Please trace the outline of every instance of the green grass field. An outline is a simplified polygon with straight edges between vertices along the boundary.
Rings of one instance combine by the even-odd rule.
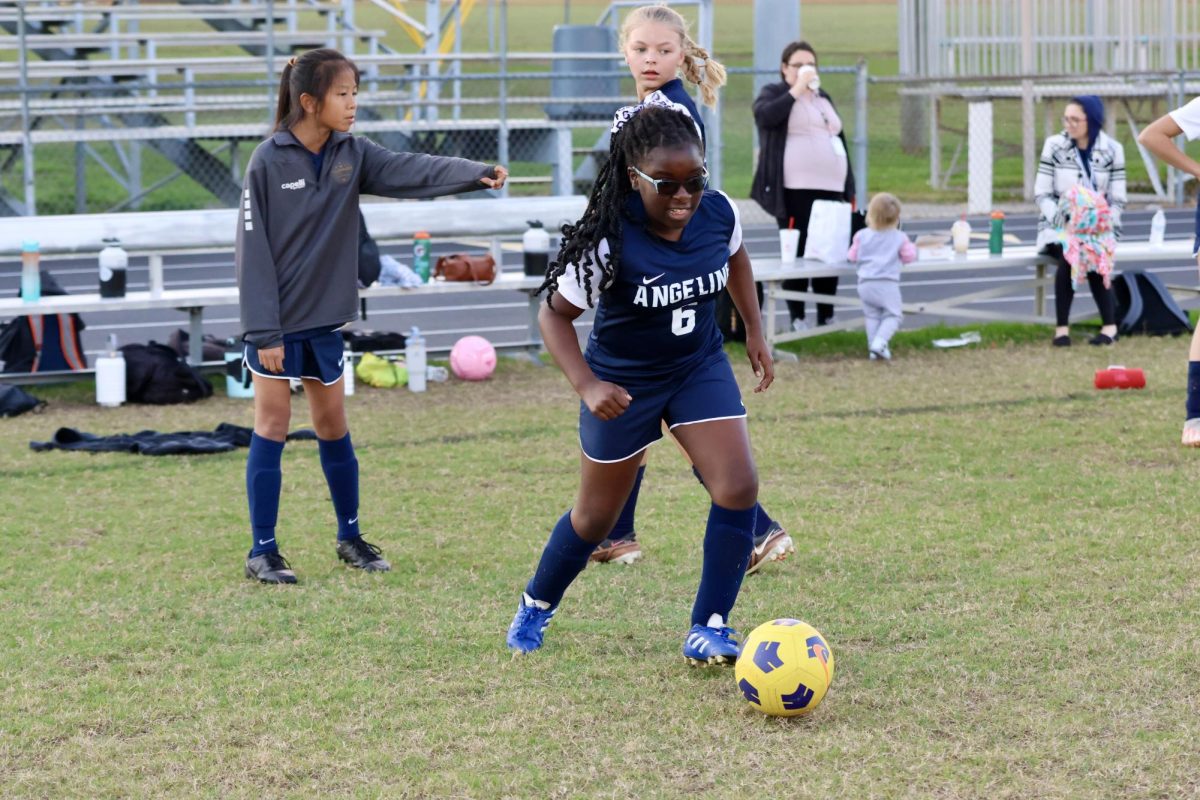
[[[870,364],[853,348],[780,366],[777,386],[748,400],[764,504],[793,534],[800,552],[747,580],[732,621],[744,631],[777,616],[798,616],[824,632],[838,660],[834,688],[812,716],[791,722],[765,718],[742,702],[729,669],[686,667],[679,652],[697,577],[707,499],[672,446],[657,446],[643,490],[638,529],[647,557],[634,567],[590,567],[570,590],[540,652],[514,659],[503,646],[503,633],[549,529],[577,488],[576,401],[558,370],[507,361],[487,384],[434,384],[426,395],[361,388],[348,404],[362,468],[363,527],[395,565],[388,575],[354,574],[335,561],[330,507],[313,443],[291,443],[286,451],[280,538],[303,583],[293,587],[259,587],[240,575],[247,538],[242,454],[154,459],[121,454],[33,453],[27,446],[65,425],[99,433],[210,428],[220,421],[251,424],[251,404],[218,396],[195,406],[101,410],[91,404],[88,384],[34,390],[51,401],[44,413],[0,421],[4,511],[0,525],[0,793],[3,798],[268,797],[538,798],[747,796],[813,798],[1178,798],[1198,796],[1200,554],[1193,528],[1198,453],[1178,447],[1186,344],[1183,339],[1123,339],[1114,350],[1049,348],[1047,336],[985,328],[983,346],[941,352],[899,339],[893,365]],[[1114,361],[1145,368],[1150,386],[1143,391],[1099,392],[1090,387],[1093,371]],[[751,383],[742,355],[734,353],[740,380]],[[306,421],[306,403],[295,400],[295,423]]]
[[[898,72],[897,13],[895,2],[806,2],[802,6],[802,35],[816,46],[823,66],[851,67],[864,58],[873,77],[893,76]],[[874,83],[868,91],[869,191],[893,191],[904,201],[963,203],[966,197],[965,154],[947,189],[929,187],[929,151],[906,152],[900,148],[898,93],[895,84]],[[735,197],[748,197],[752,175],[753,120],[750,110],[755,94],[751,75],[733,74],[722,94],[724,188]],[[36,148],[38,206],[42,213],[72,213],[75,208],[74,150],[72,145],[44,145]],[[510,0],[509,5],[509,50],[520,52],[549,51],[553,27],[564,20],[562,0]],[[714,55],[730,67],[753,66],[753,5],[751,0],[720,0],[716,5]],[[994,183],[996,199],[1017,200],[1021,193],[1020,116],[1016,102],[1000,102],[996,108],[996,157]],[[141,206],[143,210],[212,207],[217,201],[189,178],[180,178],[151,193]],[[416,47],[385,10],[360,2],[355,18],[359,28],[389,31],[385,43],[406,53]],[[126,195],[97,162],[87,160],[88,211],[104,211]],[[943,125],[961,133],[943,133],[943,171],[948,167],[957,144],[966,137],[966,103],[948,100],[942,106]],[[853,130],[854,76],[828,73],[822,81],[836,102],[848,130]],[[470,53],[489,48],[486,3],[478,3],[466,22],[463,48]],[[1125,124],[1117,130],[1125,146],[1131,191],[1149,191],[1149,180]],[[172,175],[174,167],[154,151],[143,150],[144,186]],[[596,23],[607,2],[570,2],[571,23]],[[543,95],[548,91],[546,81],[515,81],[510,86],[511,95]],[[16,196],[22,196],[20,158],[3,175],[4,186]],[[545,164],[513,163],[517,177],[548,176]],[[203,24],[146,22],[143,29],[204,30]],[[465,83],[464,94],[495,96],[495,82]],[[270,110],[264,105],[261,114],[239,113],[230,121],[269,123]],[[542,106],[513,106],[508,113],[520,117],[542,117]],[[196,56],[239,55],[243,51],[233,47],[197,51]],[[595,141],[596,131],[580,131],[575,144],[588,147]],[[1160,106],[1135,109],[1144,121],[1166,110]],[[467,108],[466,115],[495,117],[494,107]],[[544,71],[548,65],[515,62],[511,68]],[[544,184],[515,188],[515,192],[545,192]],[[632,79],[620,84],[632,97]],[[405,9],[423,18],[414,3]],[[493,66],[466,67],[470,70],[494,70]],[[683,6],[681,12],[694,18],[694,10]],[[113,159],[109,145],[98,148]],[[187,55],[187,51],[172,51],[172,55]]]

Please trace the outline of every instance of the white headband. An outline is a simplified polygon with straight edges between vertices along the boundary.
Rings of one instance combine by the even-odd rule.
[[[689,111],[686,106],[672,101],[664,93],[656,90],[648,95],[640,104],[622,107],[616,111],[610,133],[615,134],[634,116],[645,107],[654,106],[665,108],[682,113],[694,123],[698,135],[703,139],[700,127]]]

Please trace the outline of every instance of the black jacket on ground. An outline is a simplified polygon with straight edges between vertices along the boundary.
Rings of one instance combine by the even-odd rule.
[[[145,430],[130,434],[98,435],[71,428],[59,428],[49,442],[30,442],[30,448],[36,452],[55,450],[95,452],[122,452],[146,455],[208,454],[226,452],[249,445],[253,429],[222,422],[212,431],[185,431],[166,433],[150,430]],[[287,440],[316,440],[315,432],[309,429],[301,429],[287,434]]]
[[[784,152],[787,136],[787,124],[795,99],[789,92],[790,86],[783,80],[764,86],[753,105],[753,112],[759,135],[760,150],[757,167],[751,189],[751,197],[766,211],[778,219],[786,218],[783,184],[783,172]],[[848,156],[844,195],[846,202],[853,202],[855,195],[855,179]],[[843,131],[839,135],[848,155],[850,151]],[[832,100],[824,90],[818,90],[818,94],[832,104]]]

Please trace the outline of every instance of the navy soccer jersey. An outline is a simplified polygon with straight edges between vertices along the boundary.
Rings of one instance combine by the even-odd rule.
[[[676,78],[664,84],[657,91],[662,93],[669,100],[683,106],[694,121],[699,131],[703,145],[706,140],[703,120],[699,111],[681,79]]]
[[[728,260],[743,244],[737,206],[721,191],[706,190],[697,209],[677,243],[662,239],[646,229],[646,214],[639,195],[632,192],[627,201],[628,218],[623,222],[620,269],[612,284],[600,293],[598,271],[592,268],[592,301],[599,296],[594,324],[584,356],[588,363],[601,378],[616,380],[653,380],[692,366],[714,352],[721,352],[723,342],[714,315],[715,299],[728,282]],[[570,265],[559,281],[559,293],[578,308],[588,308],[588,296]],[[608,242],[602,240],[596,256],[608,259]]]

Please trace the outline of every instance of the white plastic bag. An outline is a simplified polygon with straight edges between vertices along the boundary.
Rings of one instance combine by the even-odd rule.
[[[817,200],[813,202],[807,233],[807,238],[803,257],[829,263],[845,262],[850,245],[851,207],[849,203],[839,201]]]

